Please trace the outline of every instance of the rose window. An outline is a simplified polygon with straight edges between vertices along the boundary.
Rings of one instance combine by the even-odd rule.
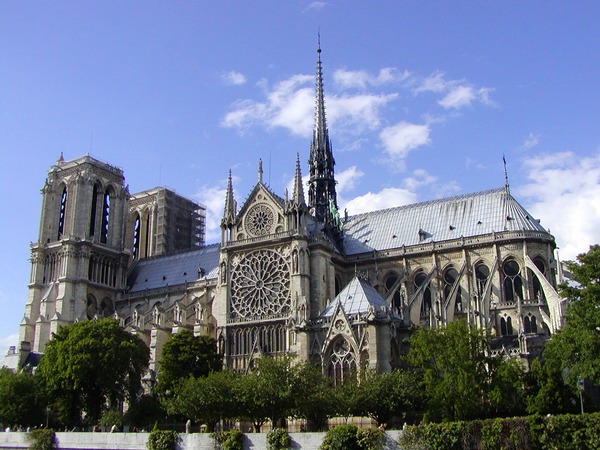
[[[261,236],[269,234],[273,228],[275,215],[272,209],[267,204],[256,204],[249,209],[245,219],[245,226],[249,234],[256,236]]]
[[[236,313],[243,318],[279,315],[288,311],[290,306],[290,291],[289,268],[288,264],[284,258],[276,252],[271,250],[258,250],[243,257],[233,269],[231,280],[231,303],[232,313]]]

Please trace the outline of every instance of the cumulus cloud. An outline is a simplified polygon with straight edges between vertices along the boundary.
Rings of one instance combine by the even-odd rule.
[[[424,186],[430,185],[437,181],[437,177],[433,176],[423,169],[417,169],[413,171],[412,175],[404,179],[403,184],[404,187],[411,191],[415,191],[420,188]]]
[[[346,208],[351,215],[389,208],[414,203],[418,200],[415,193],[403,188],[385,188],[380,191],[375,193],[369,192],[363,195],[353,198],[342,205],[342,209]]]
[[[344,193],[353,190],[357,182],[364,176],[364,172],[355,166],[351,166],[343,171],[336,174],[337,188],[337,193]]]
[[[460,109],[470,105],[476,101],[488,106],[493,106],[494,104],[490,98],[490,94],[493,90],[486,87],[477,87],[463,80],[446,80],[444,72],[436,72],[420,80],[411,80],[414,85],[413,93],[417,94],[425,92],[439,93],[445,96],[437,103],[445,109]]]
[[[404,158],[413,150],[421,146],[431,143],[430,134],[430,128],[428,124],[420,125],[401,121],[395,125],[385,128],[381,131],[379,136],[385,151],[392,161],[403,165]]]
[[[226,114],[222,121],[224,127],[234,128],[244,130],[252,126],[262,126],[268,129],[278,127],[286,129],[293,134],[304,137],[310,136],[312,130],[314,115],[314,80],[312,75],[296,75],[276,84],[271,89],[263,83],[266,96],[265,101],[241,100],[234,103],[230,112]],[[380,125],[381,110],[386,105],[397,98],[397,94],[359,94],[351,95],[334,96],[326,98],[327,110],[327,117],[330,125],[356,130],[373,129]]]
[[[398,69],[389,67],[380,69],[379,73],[374,75],[364,70],[353,71],[342,69],[335,70],[333,74],[333,79],[336,84],[343,88],[357,88],[364,89],[370,86],[380,86],[388,83],[392,83],[402,81],[406,79],[410,76],[410,72],[406,71],[399,71]]]
[[[514,190],[527,201],[528,209],[535,217],[542,220],[542,225],[549,229],[556,238],[560,256],[564,259],[574,259],[577,254],[588,251],[589,245],[600,243],[600,162],[600,152],[588,157],[583,157],[572,152],[561,152],[528,158],[524,163],[529,183]]]
[[[231,71],[221,74],[221,77],[223,81],[226,85],[242,85],[246,83],[246,78],[242,73],[235,71]]]

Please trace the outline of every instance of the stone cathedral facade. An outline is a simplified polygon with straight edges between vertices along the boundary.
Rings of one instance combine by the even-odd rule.
[[[53,331],[70,322],[113,316],[130,332],[140,337],[151,349],[151,376],[157,372],[162,347],[170,335],[184,329],[215,338],[227,368],[246,372],[259,356],[291,354],[317,365],[338,384],[361,366],[384,372],[393,369],[406,349],[407,338],[414,327],[440,327],[460,318],[492,332],[494,351],[526,359],[538,352],[546,339],[562,325],[562,302],[556,290],[555,238],[513,198],[507,185],[496,189],[355,215],[338,211],[333,152],[326,121],[320,48],[317,57],[315,121],[308,166],[309,180],[305,198],[300,160],[296,156],[293,192],[275,193],[263,181],[260,161],[255,186],[243,204],[236,203],[230,175],[224,203],[220,243],[204,245],[205,208],[166,189],[157,188],[130,195],[122,170],[87,156],[71,161],[60,159],[50,170],[42,191],[43,201],[38,242],[31,245],[31,275],[28,300],[20,327],[20,349],[13,351],[13,361],[23,364],[42,353]]]

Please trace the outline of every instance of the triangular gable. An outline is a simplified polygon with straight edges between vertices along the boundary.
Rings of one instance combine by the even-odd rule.
[[[375,317],[382,317],[387,316],[389,308],[388,303],[367,281],[361,280],[356,275],[325,309],[319,316],[323,318],[334,316],[338,304],[342,305],[343,309],[347,315],[351,316],[374,313]]]
[[[237,214],[236,224],[240,222],[248,209],[256,200],[259,193],[264,193],[271,202],[279,206],[281,213],[283,210],[285,203],[284,199],[280,197],[274,193],[263,183],[259,181],[248,196],[244,203]]]

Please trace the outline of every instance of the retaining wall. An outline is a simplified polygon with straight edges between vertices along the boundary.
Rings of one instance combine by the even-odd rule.
[[[146,443],[148,439],[149,433],[101,433],[79,432],[56,432],[57,449],[84,450],[98,450],[102,449],[121,450],[146,450]],[[182,441],[178,448],[182,450],[215,450],[215,444],[209,433],[195,433],[191,434],[181,434]],[[317,450],[326,433],[305,433],[290,433],[292,440],[292,450]],[[0,432],[0,450],[23,450],[29,447],[26,432]],[[246,433],[244,437],[244,450],[266,450],[266,433]],[[387,431],[385,450],[394,450],[398,448],[396,444],[400,431]]]

